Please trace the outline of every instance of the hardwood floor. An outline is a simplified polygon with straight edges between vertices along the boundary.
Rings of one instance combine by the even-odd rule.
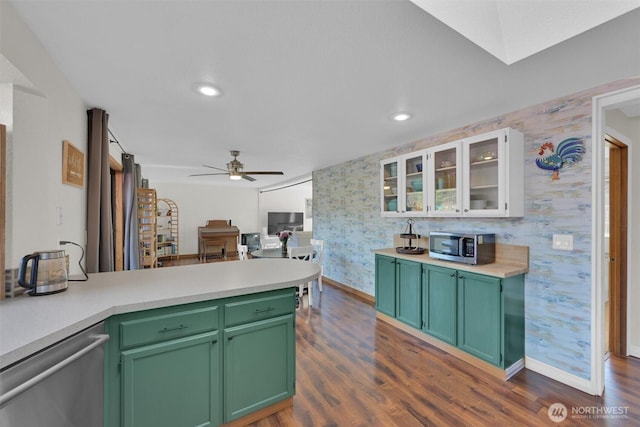
[[[374,309],[371,304],[326,283],[323,293],[314,292],[314,308],[298,310],[296,319],[297,359],[296,395],[293,406],[251,425],[256,427],[373,426],[494,426],[640,426],[640,359],[611,356],[606,364],[605,394],[600,397],[590,395],[525,369],[506,382],[496,378],[418,339],[376,319]],[[567,409],[567,418],[559,423],[553,422],[548,415],[549,406],[561,402]],[[183,257],[178,261],[171,261],[168,265],[183,265],[199,261]],[[605,418],[601,415],[606,411],[616,411],[617,415]]]
[[[301,308],[297,315],[297,379],[294,406],[253,424],[254,427],[313,426],[483,426],[593,425],[620,426],[640,425],[640,359],[612,357],[607,364],[606,391],[602,397],[592,396],[525,369],[507,382],[495,378],[375,318],[375,312],[372,306],[336,288],[325,285],[323,294],[313,294],[317,304],[310,310]],[[548,417],[548,407],[555,403],[565,404],[568,417],[558,425]],[[617,410],[620,418],[589,417],[586,411],[595,411],[594,407],[601,411]],[[582,419],[571,411],[581,411]]]

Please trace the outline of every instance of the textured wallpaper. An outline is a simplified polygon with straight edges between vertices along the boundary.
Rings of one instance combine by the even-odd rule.
[[[380,216],[380,160],[417,150],[506,127],[514,128],[524,133],[524,149],[525,217],[512,219],[482,218],[416,218],[416,224],[421,235],[436,230],[495,233],[498,243],[524,245],[530,247],[530,269],[525,278],[526,355],[585,379],[590,378],[591,233],[592,97],[640,83],[640,79],[619,81],[426,138],[419,141],[313,172],[314,237],[325,240],[324,274],[329,278],[369,294],[374,295],[374,249],[393,247],[393,234],[401,233],[405,229],[406,218],[384,218]],[[552,172],[539,169],[535,163],[540,146],[546,142],[558,143],[569,137],[582,138],[587,150],[581,162],[562,168],[559,180],[551,181]],[[570,252],[551,249],[552,234],[571,234],[574,238],[574,250]]]

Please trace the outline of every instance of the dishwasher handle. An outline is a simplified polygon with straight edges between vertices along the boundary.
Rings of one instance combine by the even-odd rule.
[[[72,363],[87,353],[102,345],[110,339],[109,334],[97,334],[90,337],[96,340],[89,345],[78,351],[37,375],[5,393],[0,396],[0,406],[44,380]]]

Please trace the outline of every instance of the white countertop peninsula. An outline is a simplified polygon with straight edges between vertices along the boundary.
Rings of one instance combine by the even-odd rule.
[[[130,312],[242,295],[292,287],[316,278],[321,273],[317,264],[286,259],[254,259],[246,261],[233,261],[130,271],[90,274],[87,282],[70,282],[69,289],[62,293],[33,297],[26,295],[0,302],[0,369],[10,365],[113,315]]]

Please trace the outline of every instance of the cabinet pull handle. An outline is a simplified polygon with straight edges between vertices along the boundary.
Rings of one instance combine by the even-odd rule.
[[[459,275],[458,278],[462,279],[465,277],[463,275]]]
[[[218,342],[217,338],[216,340],[214,340],[213,339],[212,344],[216,344]]]
[[[158,333],[165,333],[180,330],[188,328],[189,327],[182,324],[179,325],[179,326],[171,328],[168,328],[166,327],[158,331]]]
[[[455,277],[455,273],[451,273],[450,276],[451,277]]]
[[[275,308],[269,307],[265,308],[267,309],[256,309],[255,312],[256,314],[269,312],[275,310]]]

